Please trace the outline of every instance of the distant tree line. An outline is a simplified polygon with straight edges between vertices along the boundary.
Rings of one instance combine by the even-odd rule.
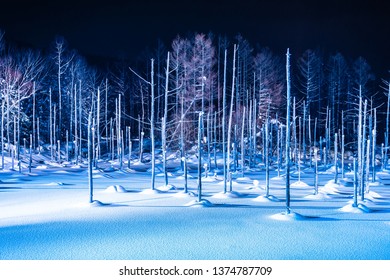
[[[250,165],[255,163],[257,154],[276,154],[280,145],[276,139],[284,136],[280,128],[286,119],[286,79],[285,54],[277,54],[268,48],[254,47],[243,37],[228,38],[211,34],[195,34],[185,37],[178,36],[169,47],[158,41],[156,49],[136,61],[117,60],[108,63],[106,67],[91,66],[86,59],[68,45],[64,38],[57,37],[46,51],[14,47],[4,40],[4,32],[0,32],[1,151],[3,158],[3,165],[5,152],[19,160],[21,147],[27,142],[38,153],[45,145],[50,148],[52,160],[67,160],[77,162],[86,155],[88,118],[90,111],[94,129],[94,158],[99,160],[103,156],[114,159],[130,156],[136,142],[140,161],[144,160],[143,153],[151,147],[146,141],[153,131],[157,146],[164,150],[179,150],[182,156],[197,142],[198,134],[199,111],[203,113],[202,137],[208,160],[208,167],[212,165],[212,155],[227,142],[229,154],[235,153],[234,161],[238,162],[238,155],[245,153]],[[368,62],[362,57],[353,60],[338,53],[329,55],[318,49],[308,49],[297,58],[291,57],[292,137],[292,159],[299,157],[297,145],[306,153],[312,153],[311,147],[323,145],[329,147],[335,145],[335,134],[344,135],[343,143],[354,152],[359,150],[356,138],[359,133],[359,112],[365,112],[367,128],[375,121],[387,127],[376,136],[388,146],[389,125],[388,82],[376,78]],[[67,153],[61,155],[61,149]]]

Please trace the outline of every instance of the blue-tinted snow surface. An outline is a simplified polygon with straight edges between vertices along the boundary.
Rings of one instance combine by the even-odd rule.
[[[191,207],[183,206],[197,198],[192,196],[175,196],[182,188],[184,182],[174,176],[169,179],[174,188],[168,191],[146,194],[140,191],[149,187],[150,174],[146,172],[95,172],[95,199],[104,202],[96,207],[88,205],[88,192],[86,172],[83,168],[78,169],[52,168],[36,169],[32,176],[9,171],[0,173],[0,259],[195,259],[390,259],[390,239],[389,186],[381,184],[370,188],[376,198],[366,202],[372,212],[341,212],[341,208],[351,203],[351,187],[324,185],[333,175],[320,175],[322,196],[312,200],[312,177],[303,179],[309,186],[298,184],[292,187],[292,210],[300,215],[280,220],[274,216],[284,212],[284,180],[271,180],[270,193],[281,201],[254,200],[257,196],[264,195],[264,178],[254,172],[245,175],[250,178],[258,180],[254,185],[251,180],[237,181],[233,186],[238,195],[219,198],[213,197],[224,189],[218,181],[203,182],[203,197],[212,203],[211,207]],[[196,194],[196,179],[190,179],[190,190]],[[121,192],[110,191],[113,185],[121,186]],[[162,186],[163,177],[158,177],[156,186]]]

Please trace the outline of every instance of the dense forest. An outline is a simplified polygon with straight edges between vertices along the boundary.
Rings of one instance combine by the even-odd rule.
[[[181,157],[198,142],[198,126],[202,133],[200,138],[210,166],[216,152],[223,150],[233,157],[234,169],[240,161],[251,167],[272,155],[275,162],[281,161],[285,147],[281,145],[286,129],[286,53],[275,53],[267,47],[254,47],[243,37],[229,38],[207,34],[195,34],[176,38],[168,47],[159,41],[154,51],[144,52],[136,61],[114,60],[108,62],[103,66],[94,66],[68,44],[64,38],[57,37],[46,50],[41,50],[18,47],[4,39],[4,32],[0,32],[1,147],[2,163],[0,167],[4,168],[4,156],[10,156],[20,160],[21,148],[31,147],[37,154],[43,149],[50,149],[52,160],[77,162],[86,156],[88,114],[92,113],[94,158],[119,159],[121,164],[125,157],[132,156],[131,151],[136,151],[140,161],[144,160],[144,153],[155,149],[180,153]],[[382,150],[387,156],[389,120],[389,77],[377,77],[367,61],[363,57],[353,58],[347,57],[340,53],[329,54],[319,49],[308,49],[298,57],[291,57],[291,131],[292,159],[310,161],[316,147],[325,163],[334,157],[329,152],[338,146],[364,156],[364,143],[373,143],[374,150],[382,144]]]

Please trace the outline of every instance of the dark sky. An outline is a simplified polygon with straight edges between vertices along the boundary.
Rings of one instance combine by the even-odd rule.
[[[122,55],[133,57],[141,53],[146,47],[155,48],[158,38],[168,44],[179,34],[184,35],[188,32],[207,32],[211,31],[215,34],[234,36],[239,33],[253,45],[269,46],[274,51],[283,54],[288,46],[291,50],[293,55],[298,56],[306,49],[320,47],[331,53],[337,51],[353,59],[360,55],[367,59],[375,72],[384,75],[390,67],[390,30],[389,7],[386,0],[351,1],[347,0],[310,1],[260,0],[219,1],[215,0],[175,0],[159,1],[155,0],[129,1],[110,0],[100,1],[65,0],[59,1],[33,1],[13,0],[0,5],[0,28],[6,32],[6,39],[28,44],[33,47],[47,48],[57,34],[64,36],[71,48],[78,49],[83,55],[102,56],[118,56]]]

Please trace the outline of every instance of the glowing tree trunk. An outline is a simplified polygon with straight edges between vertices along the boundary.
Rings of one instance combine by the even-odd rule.
[[[245,146],[244,139],[245,121],[245,115],[246,107],[244,107],[243,110],[243,116],[241,132],[241,167],[242,177],[244,177],[245,167]]]
[[[29,157],[29,173],[31,173],[32,163],[32,159],[33,143],[33,138],[31,133],[30,135],[30,142]]]
[[[152,168],[151,185],[151,189],[154,190],[155,188],[155,145],[154,128],[155,130],[154,123],[154,116],[155,112],[154,105],[155,101],[154,90],[154,59],[151,59],[151,80],[150,84],[151,88],[151,105],[150,126],[151,124],[150,131],[151,144],[152,162]]]
[[[93,163],[93,157],[92,134],[92,112],[90,112],[88,118],[88,169],[89,189],[89,203],[93,203],[93,179],[92,175]]]
[[[334,183],[338,184],[338,160],[337,156],[338,150],[337,142],[338,136],[336,132],[334,142],[334,164],[335,170]]]
[[[225,48],[224,59],[224,67],[223,94],[223,104],[222,108],[223,112],[222,119],[222,146],[223,152],[222,150],[223,156],[223,163],[224,183],[224,193],[228,192],[227,191],[227,171],[228,173],[227,165],[226,144],[226,73],[227,55],[227,51]]]
[[[287,109],[286,118],[286,210],[287,214],[290,214],[290,160],[290,108],[291,99],[290,86],[290,56],[289,49],[287,49],[286,60],[286,71],[287,93],[287,106],[286,111]]]
[[[358,191],[358,165],[356,157],[355,156],[353,160],[354,174],[354,186],[353,207],[357,207],[358,205],[357,201]]]
[[[168,113],[168,95],[169,75],[170,55],[168,51],[167,58],[166,72],[165,83],[164,106],[164,116],[162,119],[162,143],[163,163],[163,168],[165,185],[168,185],[167,163],[166,154],[166,128]]]
[[[231,136],[232,132],[231,131],[232,127],[233,107],[234,98],[235,82],[235,75],[236,66],[235,68],[236,52],[237,50],[236,45],[234,45],[233,62],[232,84],[231,102],[230,106],[229,119],[227,141],[227,155],[228,159],[227,168],[227,174],[229,175],[230,179],[229,184],[230,182],[230,188],[229,190],[231,193],[232,189],[232,184],[231,180],[232,180],[230,172],[230,163],[231,143]]]
[[[269,153],[269,110],[267,110],[267,113],[265,127],[265,148],[264,146],[265,152],[265,158],[266,176],[266,197],[270,196],[269,195],[270,176],[269,171],[270,173],[269,164],[270,166]]]
[[[374,110],[374,127],[372,131],[372,182],[375,182],[376,180],[375,160],[376,136],[377,125],[376,114],[376,107]]]
[[[387,161],[388,161],[387,157],[389,142],[389,127],[390,109],[390,82],[388,83],[387,102],[386,121],[386,126],[385,141],[384,160],[383,162],[382,169],[386,169],[387,165]]]
[[[202,196],[202,181],[201,177],[202,165],[202,143],[201,145],[203,130],[203,112],[200,112],[199,114],[198,129],[198,202],[201,202]]]
[[[4,159],[5,155],[4,148],[4,116],[5,112],[4,108],[5,106],[5,102],[4,98],[2,98],[2,102],[1,113],[2,111],[1,118],[1,136],[0,134],[1,140],[1,154],[2,158],[1,163],[1,169],[4,169]]]
[[[128,135],[128,169],[132,168],[131,167],[131,161],[132,149],[131,132],[131,127],[127,127]]]

